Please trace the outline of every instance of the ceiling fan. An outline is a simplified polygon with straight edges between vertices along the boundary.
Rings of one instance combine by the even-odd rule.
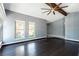
[[[46,10],[42,13],[46,13],[46,11],[48,16],[52,11],[55,16],[55,11],[57,11],[65,16],[67,16],[68,13],[62,9],[67,7],[69,6],[64,6],[60,7],[60,6],[62,3],[57,4],[55,3],[44,3],[50,7],[51,8],[41,8],[42,10]]]

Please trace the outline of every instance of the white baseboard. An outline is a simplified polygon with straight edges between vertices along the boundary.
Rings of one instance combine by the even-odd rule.
[[[55,37],[64,38],[64,36],[54,35],[49,34],[48,37]]]
[[[44,36],[42,37],[37,37],[33,39],[45,38],[48,36]]]
[[[47,37],[48,36],[44,36],[42,37],[38,37],[31,39],[27,39],[23,40],[25,39],[21,40],[18,40],[14,42],[11,42],[7,43],[7,42],[2,45],[7,45],[16,43],[28,41],[35,39],[34,40]]]
[[[76,41],[79,42],[79,40],[75,39],[67,38],[63,36],[55,35],[49,34],[48,37],[55,37],[62,38],[66,40]]]
[[[68,40],[75,41],[79,42],[79,40],[75,39],[67,38],[65,36],[65,40]]]

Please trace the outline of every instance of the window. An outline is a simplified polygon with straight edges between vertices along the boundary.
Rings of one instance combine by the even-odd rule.
[[[24,39],[25,37],[25,21],[20,20],[16,20],[16,39]]]
[[[29,38],[31,38],[35,37],[35,23],[33,22],[29,22]]]

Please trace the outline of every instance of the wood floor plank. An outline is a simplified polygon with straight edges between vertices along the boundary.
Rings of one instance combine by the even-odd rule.
[[[3,46],[1,50],[0,51],[0,55],[3,56],[78,56],[79,54],[79,43],[77,42],[69,41],[63,40],[65,39],[51,38],[52,39],[49,38],[47,39],[42,39],[33,41],[25,42],[20,43],[16,44]]]

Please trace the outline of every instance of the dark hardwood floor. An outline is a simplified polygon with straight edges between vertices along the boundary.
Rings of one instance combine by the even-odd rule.
[[[47,38],[49,39],[44,39],[32,41],[26,42],[15,44],[3,46],[1,50],[0,51],[0,55],[3,56],[78,56],[79,54],[79,43],[77,42],[67,41],[63,39],[53,38]]]

